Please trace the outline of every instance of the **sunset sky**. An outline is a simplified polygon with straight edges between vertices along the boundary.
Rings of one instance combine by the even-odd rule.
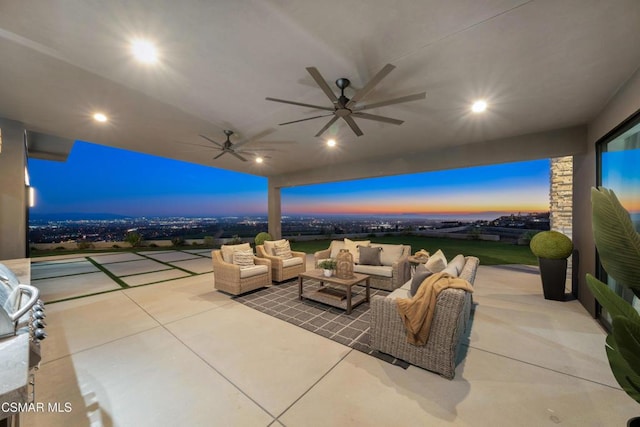
[[[31,212],[39,214],[62,213],[109,213],[133,216],[186,216],[265,215],[267,210],[267,178],[223,170],[77,141],[66,163],[30,159],[29,164],[30,181],[36,190],[36,205]],[[282,215],[345,214],[421,214],[481,218],[490,218],[507,213],[548,211],[549,173],[549,159],[525,162],[397,176],[282,189]]]

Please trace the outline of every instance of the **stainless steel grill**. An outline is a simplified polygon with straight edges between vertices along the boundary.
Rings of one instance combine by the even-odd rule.
[[[29,334],[30,345],[29,360],[29,368],[37,367],[41,359],[40,342],[47,337],[45,330],[46,325],[44,304],[39,298],[39,290],[33,286],[20,283],[10,270],[0,264],[0,339],[2,339],[20,334]]]

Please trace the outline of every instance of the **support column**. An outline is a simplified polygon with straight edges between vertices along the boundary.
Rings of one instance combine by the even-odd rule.
[[[23,258],[28,256],[27,237],[28,225],[27,221],[28,205],[27,189],[25,183],[26,156],[24,141],[24,128],[21,123],[0,118],[1,145],[0,150],[0,260]]]
[[[275,187],[270,177],[268,183],[268,231],[272,238],[276,240],[282,238],[281,217],[281,191],[280,187]]]
[[[550,190],[550,228],[566,235],[572,239],[573,233],[573,156],[565,156],[567,157],[551,158],[551,165]],[[573,273],[572,264],[573,258],[569,257],[568,262],[566,292],[572,291],[572,277]]]

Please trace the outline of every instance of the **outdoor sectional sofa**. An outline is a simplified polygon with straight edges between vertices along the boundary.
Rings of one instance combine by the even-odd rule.
[[[444,290],[438,295],[428,340],[425,346],[417,346],[407,342],[407,332],[398,311],[395,298],[410,298],[411,279],[404,285],[385,297],[381,296],[373,296],[371,301],[370,318],[370,345],[374,349],[428,370],[438,373],[448,379],[453,379],[455,371],[457,351],[469,323],[472,304],[472,295],[464,290],[448,288]],[[477,257],[465,257],[465,264],[457,276],[468,281],[473,285],[479,261]]]
[[[322,260],[331,258],[335,259],[340,250],[351,246],[352,253],[356,251],[358,245],[381,248],[380,257],[381,265],[373,265],[359,264],[355,258],[354,272],[366,274],[370,276],[370,286],[374,288],[391,291],[403,285],[410,277],[410,265],[407,258],[411,255],[411,246],[407,245],[385,244],[372,243],[369,241],[352,241],[346,239],[344,240],[333,240],[329,248],[321,251],[315,252],[314,257],[316,269]]]

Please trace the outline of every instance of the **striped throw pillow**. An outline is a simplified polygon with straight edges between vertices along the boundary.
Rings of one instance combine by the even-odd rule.
[[[285,259],[289,259],[293,257],[288,240],[284,240],[284,242],[275,244],[275,256]]]
[[[252,250],[246,251],[233,251],[233,264],[237,265],[241,267],[246,266],[251,266],[255,265],[254,262],[254,255]]]

